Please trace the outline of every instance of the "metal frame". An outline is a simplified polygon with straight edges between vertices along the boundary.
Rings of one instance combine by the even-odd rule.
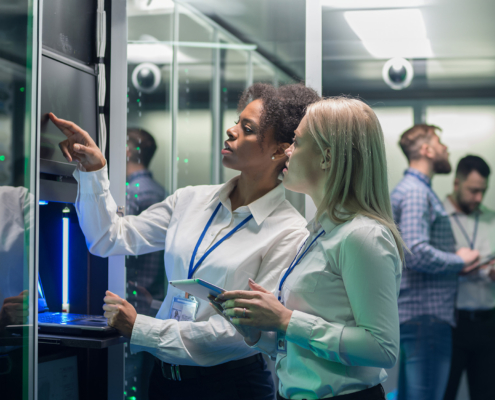
[[[122,61],[127,59],[127,21],[126,2],[122,0],[111,0],[110,53],[110,82],[109,111],[110,115],[108,135],[110,144],[109,151],[109,178],[112,183],[110,189],[111,194],[118,206],[125,205],[126,125],[126,115],[127,105],[126,100],[127,90],[127,65]],[[124,392],[124,344],[108,347],[108,400],[121,400]],[[108,258],[108,288],[112,291],[125,299],[125,256],[113,256]]]
[[[305,76],[306,86],[313,88],[321,97],[322,91],[322,8],[320,0],[306,0],[306,34],[305,65]],[[308,221],[312,219],[316,212],[316,207],[310,196],[305,195],[305,216]]]

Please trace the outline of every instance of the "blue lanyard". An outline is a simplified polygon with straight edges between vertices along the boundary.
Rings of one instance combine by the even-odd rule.
[[[469,236],[466,231],[462,224],[460,222],[456,214],[451,215],[455,218],[454,219],[461,230],[467,242],[469,243],[471,250],[474,250],[475,241],[476,241],[478,227],[479,217],[479,212],[476,214],[475,225],[472,240],[470,240]]]
[[[431,187],[431,183],[427,180],[421,175],[418,174],[420,173],[415,173],[414,171],[406,170],[405,175],[409,175],[414,177],[424,184],[428,189],[431,194],[437,199],[440,204],[442,204],[441,200],[438,197]]]
[[[202,256],[194,266],[194,261],[196,257],[197,252],[203,240],[205,235],[212,223],[216,215],[220,209],[223,204],[219,203],[206,225],[196,245],[191,258],[190,262],[188,275],[188,279],[191,279],[194,274],[199,267],[209,254],[214,250],[222,243],[236,232],[243,226],[251,219],[253,218],[253,215],[249,215],[214,245]]]
[[[301,260],[306,254],[317,239],[324,234],[326,233],[323,229],[312,241],[310,244],[299,258],[298,257],[299,254],[304,247],[307,242],[307,240],[305,241],[303,245],[299,250],[295,257],[290,266],[285,273],[279,285],[279,289],[278,300],[281,301],[281,292],[283,285],[285,281],[289,275],[298,264]]]

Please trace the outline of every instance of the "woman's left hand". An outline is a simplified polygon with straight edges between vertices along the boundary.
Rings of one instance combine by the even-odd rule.
[[[253,291],[244,291],[242,290],[225,292],[218,296],[218,299],[226,301],[222,305],[224,309],[224,315],[231,318],[232,325],[244,325],[256,328],[263,331],[277,331],[284,332],[286,331],[292,315],[292,311],[284,307],[273,294],[250,279],[248,284]]]

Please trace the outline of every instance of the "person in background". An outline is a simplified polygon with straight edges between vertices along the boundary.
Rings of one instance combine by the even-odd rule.
[[[495,271],[492,262],[460,278],[456,305],[457,325],[453,330],[453,349],[449,380],[444,400],[455,400],[462,373],[466,370],[469,386],[470,400],[495,400],[495,387],[491,380],[495,371]],[[456,171],[453,193],[444,200],[444,207],[449,215],[458,248],[468,247],[479,252],[482,259],[495,252],[495,212],[485,207],[481,203],[488,187],[490,168],[481,157],[469,155],[459,161]]]
[[[126,165],[126,215],[138,215],[153,205],[162,202],[167,196],[165,189],[153,179],[149,166],[157,148],[156,141],[150,133],[141,128],[128,128],[127,132]],[[164,299],[167,284],[164,265],[164,254],[163,250],[137,256],[127,256],[125,261],[127,286],[127,299],[135,308],[138,314],[155,317]],[[126,351],[125,377],[128,384],[126,391],[130,392],[137,398],[148,398],[149,379],[154,363],[154,357],[148,352],[131,353],[128,345]],[[138,381],[133,379],[140,375]]]
[[[219,296],[225,314],[244,336],[247,344],[276,358],[276,371],[280,380],[278,399],[299,399],[386,400],[382,384],[388,375],[383,368],[391,368],[397,360],[399,348],[399,324],[397,302],[402,267],[403,243],[393,220],[388,188],[386,158],[382,131],[378,120],[371,108],[359,100],[339,97],[323,100],[310,106],[296,131],[293,145],[286,151],[289,157],[282,182],[287,189],[310,195],[317,207],[317,215],[308,225],[310,235],[294,260],[280,275],[276,295],[250,279],[250,291],[231,291]]]
[[[157,148],[155,140],[151,134],[142,128],[128,128],[127,133],[127,144],[126,153],[127,157],[126,172],[126,215],[138,215],[153,205],[163,201],[167,196],[165,189],[154,180],[151,172],[148,168]],[[166,285],[164,269],[164,251],[159,251],[138,256],[128,256],[126,260],[126,268],[129,297],[129,301],[134,304],[138,313],[146,315],[155,316],[164,298]],[[135,298],[131,297],[134,290],[136,293]]]
[[[459,248],[456,253],[455,240],[449,219],[443,205],[431,187],[431,180],[435,174],[449,174],[451,170],[447,148],[441,141],[437,133],[441,129],[433,125],[417,124],[402,134],[399,144],[408,160],[409,166],[403,178],[392,192],[391,196],[394,218],[399,227],[404,241],[410,252],[406,252],[404,268],[399,297],[399,306],[401,346],[398,395],[398,400],[442,400],[444,395],[450,369],[452,328],[455,324],[454,309],[459,273],[467,273],[474,268],[480,252],[466,247]]]

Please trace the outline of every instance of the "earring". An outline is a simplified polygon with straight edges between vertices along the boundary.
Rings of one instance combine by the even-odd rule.
[[[270,158],[273,160],[276,158],[273,156]]]

